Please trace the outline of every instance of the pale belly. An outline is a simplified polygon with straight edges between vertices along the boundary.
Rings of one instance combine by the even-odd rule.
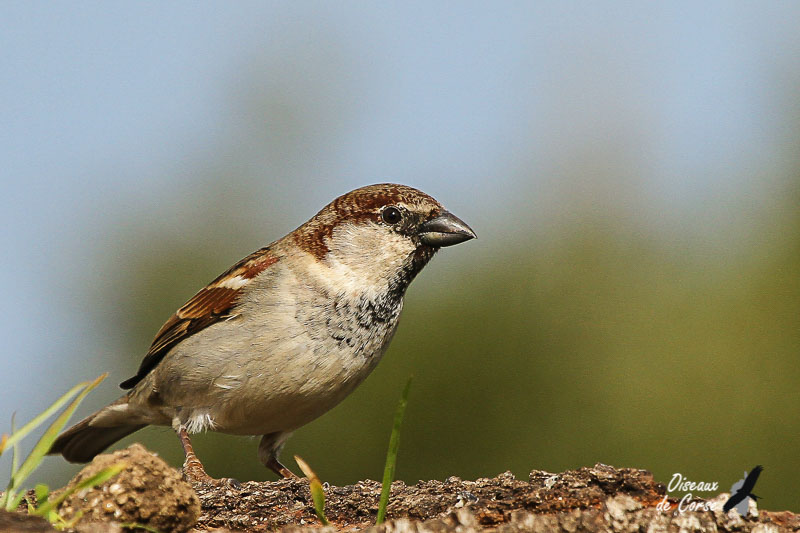
[[[157,376],[148,376],[164,405],[160,410],[165,417],[160,423],[169,424],[176,417],[193,432],[211,430],[234,434],[255,435],[291,431],[313,420],[337,405],[359,385],[377,365],[396,330],[397,317],[390,321],[352,327],[327,320],[316,327],[301,326],[296,320],[287,320],[282,327],[265,328],[261,325],[235,320],[215,324],[175,347],[160,365]],[[196,356],[200,351],[204,354],[200,365]]]

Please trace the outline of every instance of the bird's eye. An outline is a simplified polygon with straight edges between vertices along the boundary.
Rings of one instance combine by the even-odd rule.
[[[389,206],[382,211],[381,216],[382,220],[388,224],[393,225],[399,222],[402,218],[402,214],[399,208],[393,206]]]

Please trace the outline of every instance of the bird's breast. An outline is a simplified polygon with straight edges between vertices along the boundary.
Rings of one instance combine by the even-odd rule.
[[[225,326],[247,332],[246,341],[218,359],[220,366],[210,372],[216,397],[214,418],[219,430],[234,433],[253,434],[290,430],[304,425],[338,404],[361,383],[380,361],[396,329],[402,308],[402,297],[351,298],[306,288],[295,292],[295,298],[283,301],[280,305],[267,305],[262,313],[251,313],[228,322]]]

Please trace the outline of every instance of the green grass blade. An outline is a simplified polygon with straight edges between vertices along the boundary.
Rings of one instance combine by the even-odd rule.
[[[14,484],[14,477],[18,469],[18,464],[19,450],[18,441],[13,443],[12,450],[12,454],[11,475],[5,492],[2,501],[0,501],[0,508],[7,509],[10,505],[10,501],[14,498],[17,487]],[[15,421],[16,413],[13,413],[11,421],[11,429],[12,435],[16,432]]]
[[[36,505],[41,505],[44,503],[46,503],[49,497],[49,489],[48,485],[44,484],[37,484],[34,488],[34,497]],[[36,506],[32,503],[30,499],[26,498],[28,505],[28,514],[35,514],[36,510]]]
[[[13,477],[18,469],[19,464],[18,460],[19,456],[19,452],[18,439],[12,443],[12,455],[11,476]],[[11,420],[11,431],[13,436],[16,432],[16,426],[15,421],[16,413],[13,413]]]
[[[75,386],[66,393],[44,411],[30,421],[17,431],[12,431],[12,434],[4,439],[0,443],[0,456],[6,448],[13,445],[24,437],[56,412],[82,389],[88,386],[90,382],[84,382]]]
[[[14,495],[6,504],[5,510],[12,512],[16,511],[22,501],[27,494],[23,491]]]
[[[324,513],[325,499],[324,491],[321,483],[317,480],[310,483],[310,490],[312,495],[312,499],[314,503],[315,510],[320,520],[323,525],[328,525],[329,523]]]
[[[30,475],[41,462],[52,446],[57,437],[81,402],[89,392],[95,388],[108,374],[103,374],[92,382],[85,386],[48,428],[36,444],[33,449],[12,478],[13,486],[20,486],[25,479]]]
[[[324,513],[325,501],[325,496],[321,481],[314,471],[310,467],[301,457],[295,455],[294,457],[298,465],[305,475],[309,480],[309,485],[316,514],[323,525],[330,525]]]
[[[406,384],[402,396],[395,413],[394,422],[389,444],[383,478],[382,489],[376,522],[376,524],[381,524],[385,519],[390,493],[391,487],[394,477],[399,447],[400,431],[407,403],[413,376],[410,376]]]
[[[39,516],[46,516],[76,491],[93,488],[104,483],[118,474],[129,465],[124,462],[119,462],[102,470],[94,475],[82,481],[82,482],[59,494],[57,498],[49,500],[38,506],[32,514]]]
[[[49,497],[49,489],[48,485],[44,484],[37,484],[34,489],[34,492],[36,499],[37,506],[43,504],[47,502]]]

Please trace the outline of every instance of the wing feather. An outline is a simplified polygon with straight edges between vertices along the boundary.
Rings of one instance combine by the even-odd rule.
[[[123,389],[130,389],[140,382],[161,361],[171,348],[190,336],[219,321],[236,316],[236,305],[238,297],[251,280],[271,265],[277,262],[278,258],[267,247],[256,251],[244,258],[197,293],[167,320],[157,334],[136,375],[120,384]]]

